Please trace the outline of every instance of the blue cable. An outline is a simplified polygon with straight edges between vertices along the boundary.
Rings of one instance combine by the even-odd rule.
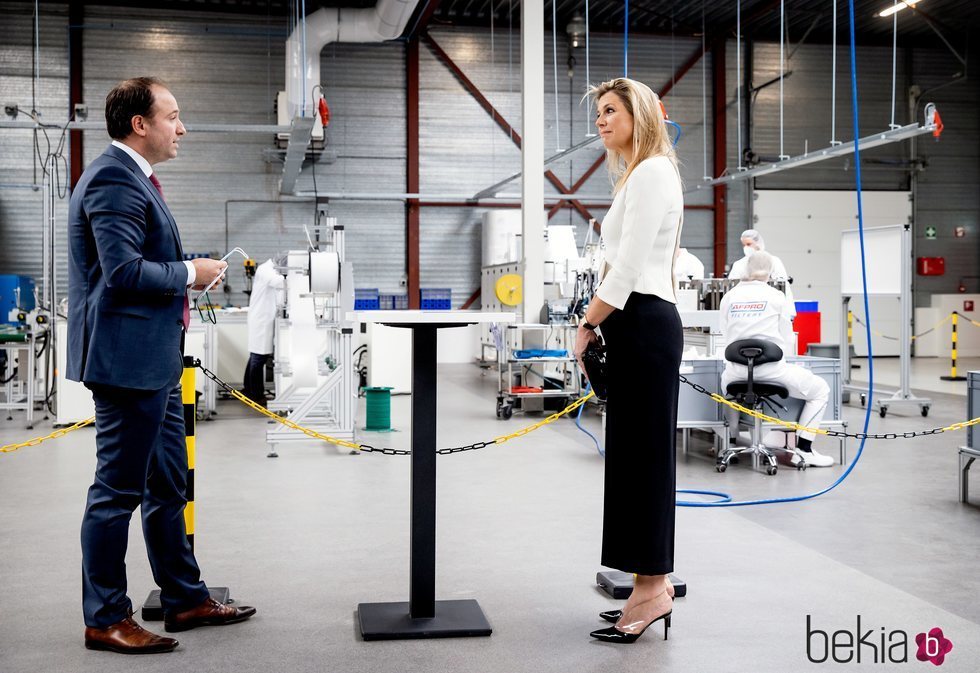
[[[585,403],[579,407],[575,422],[576,426],[583,432],[589,436],[593,441],[600,456],[605,456],[605,452],[604,450],[595,436],[581,425],[580,421],[585,405]],[[585,393],[587,396],[591,388],[591,384],[587,384]]]
[[[874,382],[874,370],[871,331],[871,320],[867,287],[862,191],[862,182],[859,143],[858,101],[856,61],[855,18],[854,0],[849,0],[850,38],[850,58],[853,122],[856,187],[857,191],[858,223],[861,257],[865,315],[867,319],[865,324],[868,349],[868,361],[869,379],[863,433],[868,432],[873,402]],[[727,507],[756,505],[803,501],[820,496],[834,489],[848,477],[861,458],[867,439],[862,438],[858,451],[851,463],[845,471],[833,484],[817,492],[801,496],[782,498],[741,501],[733,501],[725,494],[709,491],[691,490],[685,489],[676,492],[729,498],[726,500],[711,502],[689,501],[676,501],[677,506],[692,507]]]
[[[677,130],[677,136],[673,139],[672,144],[675,148],[681,138],[683,134],[681,126],[676,122],[670,120],[664,119],[665,124],[669,125],[673,127]]]
[[[628,77],[628,53],[629,31],[629,0],[625,0],[624,17],[624,48],[623,46],[624,54],[624,77]]]

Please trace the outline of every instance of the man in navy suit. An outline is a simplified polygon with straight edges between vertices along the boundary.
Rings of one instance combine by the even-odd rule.
[[[92,391],[96,410],[97,467],[82,523],[83,603],[86,648],[129,653],[172,652],[178,641],[147,632],[132,619],[132,604],[127,595],[125,560],[131,512],[141,506],[144,539],[155,582],[160,586],[167,632],[245,621],[255,613],[255,608],[226,606],[211,599],[185,534],[183,511],[186,504],[187,461],[180,384],[183,336],[189,324],[187,288],[201,289],[224,272],[227,263],[209,259],[184,262],[179,233],[151,165],[176,157],[181,137],[186,133],[175,98],[159,79],[137,78],[119,83],[106,97],[105,117],[112,145],[86,169],[71,196],[69,212],[69,267],[68,378],[85,384]]]

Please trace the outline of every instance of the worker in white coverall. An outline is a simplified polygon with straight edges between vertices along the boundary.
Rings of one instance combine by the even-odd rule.
[[[704,264],[694,255],[685,248],[679,247],[676,252],[673,267],[674,278],[679,281],[693,279],[703,279],[705,274]]]
[[[247,318],[249,358],[244,377],[244,394],[253,401],[264,406],[266,402],[265,391],[265,366],[274,349],[274,326],[281,292],[284,286],[284,277],[275,270],[273,262],[269,259],[257,267],[253,281]]]
[[[720,328],[725,337],[726,347],[733,342],[745,339],[759,339],[773,342],[786,354],[794,343],[788,299],[783,293],[767,284],[772,272],[773,257],[764,251],[757,251],[747,259],[744,280],[723,296],[720,305]],[[778,383],[785,386],[790,396],[806,401],[798,423],[806,427],[818,427],[824,416],[829,397],[829,386],[824,380],[802,366],[787,364],[782,357],[778,362],[762,364],[754,367],[753,381]],[[799,430],[795,435],[779,432],[769,432],[763,443],[770,448],[794,448],[790,442],[795,438],[795,447],[800,454],[792,457],[792,464],[797,465],[802,456],[808,466],[825,467],[833,464],[833,459],[811,449],[815,433]],[[748,370],[746,365],[726,361],[720,388],[725,392],[730,382],[747,380]],[[738,412],[726,407],[730,428],[735,428],[732,439],[737,435]]]
[[[750,229],[744,231],[741,235],[741,242],[744,256],[733,263],[728,276],[729,279],[742,280],[745,276],[747,260],[756,252],[766,250],[765,243],[761,235],[757,230]],[[791,313],[791,318],[796,315],[794,299],[790,277],[782,261],[776,256],[770,253],[772,260],[772,271],[771,280],[778,281],[785,281],[785,293]]]

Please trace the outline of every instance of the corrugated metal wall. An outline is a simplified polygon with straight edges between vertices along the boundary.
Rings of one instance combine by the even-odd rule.
[[[924,93],[921,100],[935,102],[946,128],[939,143],[927,135],[918,140],[918,153],[927,165],[919,177],[915,205],[915,238],[913,244],[916,256],[943,256],[947,262],[945,276],[933,277],[915,276],[916,306],[929,306],[929,295],[957,293],[961,278],[968,292],[980,292],[980,226],[980,102],[980,79],[961,80],[946,86],[953,74],[965,70],[948,52],[916,50],[913,65],[913,81]],[[937,235],[935,240],[926,239],[926,227],[936,227]],[[956,227],[964,227],[966,238],[955,238]]]
[[[98,120],[106,91],[121,78],[151,72],[170,82],[186,122],[271,123],[275,93],[283,87],[284,19],[132,9],[87,8],[84,33],[85,101]],[[200,134],[189,135],[177,160],[160,165],[159,173],[188,251],[217,252],[238,244],[258,259],[304,243],[303,225],[312,222],[313,203],[278,199],[281,158],[266,135]],[[323,84],[332,112],[328,150],[317,163],[316,182],[320,192],[403,192],[405,188],[405,46],[398,43],[328,46],[321,55]],[[948,276],[918,283],[921,291],[954,291],[958,276],[976,274],[978,146],[977,84],[959,83],[925,97],[937,101],[948,127],[942,144],[920,141],[929,166],[919,182],[919,237],[927,223],[940,227],[939,240],[918,243],[928,254],[947,255]],[[421,53],[420,140],[422,193],[470,195],[519,169],[519,151],[423,43]],[[405,205],[399,201],[334,201],[330,212],[347,225],[348,259],[354,263],[357,285],[387,292],[405,291]],[[15,186],[31,182],[31,135],[26,131],[0,130],[0,265],[4,271],[40,275],[40,194]],[[481,208],[424,208],[421,214],[421,287],[451,287],[457,307],[479,286]],[[492,30],[433,28],[431,35],[520,133],[520,36],[499,22]],[[829,141],[830,50],[803,44],[790,60],[785,84],[786,154],[827,146]],[[701,62],[665,98],[671,117],[685,127],[679,150],[685,183],[696,184],[713,164],[711,135],[703,136]],[[67,104],[67,9],[44,3],[41,26],[42,68],[39,107],[50,121],[63,121]],[[31,7],[0,2],[6,29],[0,43],[0,83],[4,100],[30,101]],[[558,35],[558,131],[563,148],[586,137],[592,116],[579,101],[586,87],[585,49],[575,49],[570,69],[568,41]],[[702,48],[698,40],[634,36],[630,42],[630,75],[660,90],[681,64]],[[862,134],[885,128],[889,121],[891,52],[886,48],[859,49]],[[854,183],[847,159],[760,179],[759,188],[849,188]],[[899,53],[899,124],[908,120],[902,93],[911,81],[927,89],[941,82],[955,64],[942,53],[917,51],[908,74],[904,54]],[[762,155],[778,155],[778,85],[761,90],[753,106],[752,149]],[[907,157],[908,147],[894,146],[867,153],[866,186],[877,189],[905,187],[905,174],[891,163]],[[590,80],[595,83],[622,73],[622,36],[594,33],[589,58]],[[687,211],[683,242],[710,267],[712,256],[712,212]],[[545,39],[545,152],[557,150],[551,31]],[[749,222],[748,186],[730,189],[728,204],[730,262],[738,254],[737,235]],[[839,48],[837,139],[851,140],[846,48]],[[729,41],[727,59],[729,165],[736,166],[735,44]],[[551,169],[568,187],[603,153],[598,145]],[[754,45],[756,86],[778,75],[778,44]],[[611,187],[602,167],[578,192],[608,196]],[[85,133],[85,161],[99,154],[108,140],[102,133]],[[553,217],[552,223],[577,225],[581,241],[587,223],[570,208]],[[953,226],[968,226],[970,246],[951,239]],[[313,191],[313,172],[307,166],[296,188]],[[232,300],[242,301],[240,271],[231,276]],[[710,190],[690,195],[689,203],[711,204]],[[709,57],[703,73],[710,97],[712,75]],[[517,194],[519,181],[502,190]],[[604,208],[592,210],[601,221]]]
[[[44,123],[62,122],[67,116],[68,82],[67,8],[43,5],[39,24],[40,83],[32,88],[32,67],[33,7],[25,3],[0,3],[2,26],[0,30],[0,104],[15,103],[26,112],[17,115],[16,121],[28,121],[33,99]],[[43,202],[41,162],[57,145],[61,133],[51,130],[47,137],[39,132],[37,136],[41,159],[37,159],[33,133],[28,130],[0,129],[0,272],[33,276],[41,289],[42,247],[42,206]],[[63,225],[67,214],[67,200],[62,200],[55,214]],[[62,249],[60,282],[65,283],[65,256]],[[65,171],[63,166],[60,175],[64,191]]]
[[[520,151],[506,133],[499,128],[425,45],[421,49],[421,188],[423,192],[473,194],[520,170]],[[430,31],[434,39],[518,133],[522,134],[520,85],[520,35],[503,27],[483,31],[438,28]],[[422,210],[421,286],[452,286],[456,306],[479,286],[481,219],[483,208],[426,208]],[[587,139],[585,134],[594,132],[591,110],[580,100],[587,90],[585,49],[570,51],[564,33],[559,34],[557,46],[558,82],[558,128],[556,132],[553,42],[550,31],[545,38],[545,156]],[[664,99],[670,115],[685,127],[679,150],[682,176],[687,184],[703,176],[701,75],[699,65]],[[700,42],[688,39],[660,40],[637,38],[630,41],[630,75],[657,90],[670,81],[672,73],[700,48]],[[589,77],[594,84],[622,75],[622,37],[600,34],[590,36]],[[712,240],[711,213],[703,211],[687,211],[683,243],[703,259],[710,259]],[[550,168],[569,189],[604,152],[599,142]],[[609,198],[611,187],[604,165],[579,189],[579,193]],[[552,218],[551,223],[576,225],[579,243],[583,242],[588,224],[575,210],[565,209]],[[694,194],[691,203],[711,203],[711,194]],[[519,180],[501,189],[503,193],[519,194]],[[601,221],[606,208],[593,208],[591,213]],[[545,181],[546,194],[559,193],[549,181]],[[707,163],[711,165],[711,141],[709,137]],[[710,63],[706,72],[710,88]],[[576,59],[570,69],[569,55]]]

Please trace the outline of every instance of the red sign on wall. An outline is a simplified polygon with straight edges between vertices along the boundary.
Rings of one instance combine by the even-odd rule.
[[[974,312],[974,300],[964,300],[963,305],[963,312]]]

